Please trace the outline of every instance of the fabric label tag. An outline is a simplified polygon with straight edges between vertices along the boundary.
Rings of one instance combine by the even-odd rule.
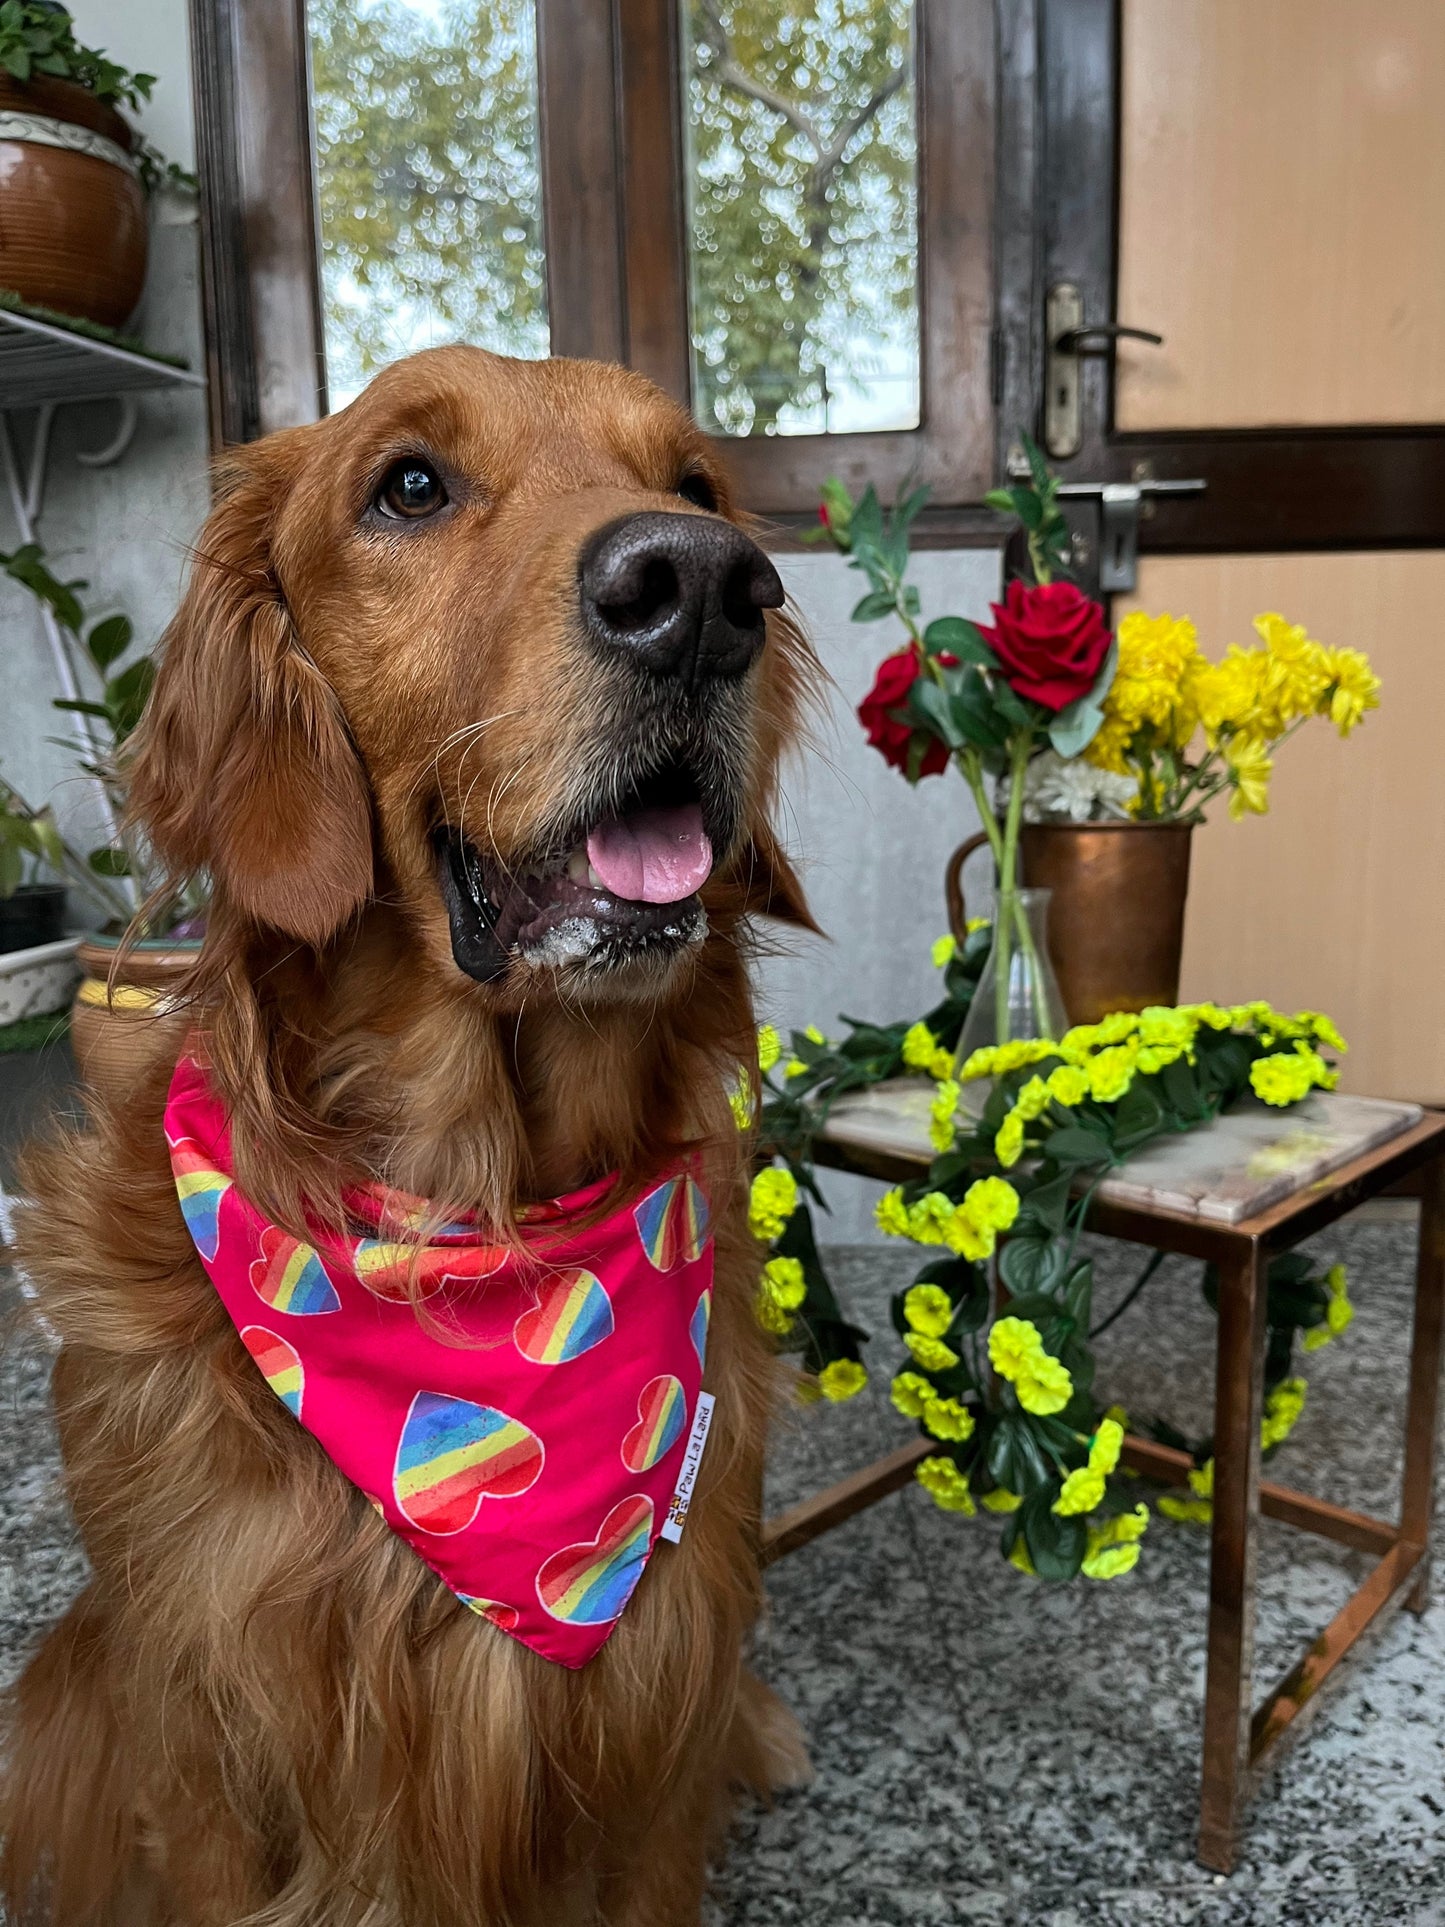
[[[680,1541],[687,1516],[692,1492],[711,1423],[715,1400],[714,1395],[700,1390],[693,1422],[676,1488],[660,1531],[660,1536],[673,1544]]]

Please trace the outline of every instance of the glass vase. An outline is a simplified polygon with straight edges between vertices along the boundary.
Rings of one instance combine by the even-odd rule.
[[[996,902],[992,944],[959,1039],[958,1060],[961,1067],[977,1050],[1012,1041],[1061,1036],[1069,1024],[1048,948],[1047,925],[1050,890],[1024,888],[1000,892]],[[963,1086],[960,1103],[966,1114],[976,1117],[982,1112],[993,1084],[991,1078],[974,1078]]]

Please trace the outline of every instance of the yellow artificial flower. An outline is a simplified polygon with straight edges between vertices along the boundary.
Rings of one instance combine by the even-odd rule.
[[[798,1187],[792,1173],[784,1168],[767,1167],[757,1173],[752,1182],[749,1207],[749,1225],[753,1235],[761,1241],[770,1242],[780,1234],[798,1204]]]
[[[1048,1077],[1048,1090],[1051,1098],[1066,1106],[1072,1107],[1082,1103],[1088,1094],[1089,1084],[1088,1076],[1081,1068],[1064,1063],[1053,1070]]]
[[[754,1301],[755,1318],[762,1329],[774,1336],[784,1337],[792,1332],[794,1321],[785,1308],[780,1305],[765,1288],[760,1287]]]
[[[936,1081],[943,1082],[953,1080],[953,1056],[948,1050],[940,1047],[935,1053],[927,1067],[928,1072]]]
[[[1186,1499],[1173,1494],[1163,1494],[1156,1501],[1159,1511],[1177,1523],[1208,1524],[1212,1522],[1213,1512],[1211,1500]]]
[[[1268,1104],[1281,1107],[1297,1102],[1309,1092],[1315,1081],[1312,1065],[1297,1052],[1292,1051],[1255,1059],[1250,1068],[1250,1083],[1255,1095]]]
[[[825,1035],[815,1026],[810,1024],[805,1028],[804,1035],[807,1040],[818,1046],[824,1045],[827,1041]]]
[[[952,934],[945,934],[934,941],[931,951],[931,958],[934,968],[943,970],[953,959],[957,950],[956,942]]]
[[[1345,1331],[1353,1320],[1354,1309],[1348,1297],[1346,1267],[1342,1264],[1335,1264],[1327,1273],[1324,1281],[1329,1297],[1324,1321],[1303,1333],[1303,1344],[1306,1351],[1317,1350]]]
[[[763,1278],[772,1298],[786,1310],[795,1310],[801,1306],[806,1296],[806,1285],[803,1266],[799,1258],[780,1256],[770,1259],[763,1267]]]
[[[915,1470],[915,1478],[941,1509],[958,1512],[966,1516],[974,1516],[975,1507],[968,1480],[951,1459],[943,1456],[932,1456],[922,1460]]]
[[[784,1076],[786,1080],[791,1080],[806,1074],[810,1067],[799,1057],[791,1056],[784,1067]]]
[[[1015,1102],[1014,1109],[1026,1123],[1035,1121],[1048,1106],[1050,1095],[1047,1082],[1036,1073],[1021,1087]]]
[[[1099,1581],[1117,1578],[1132,1570],[1137,1563],[1140,1549],[1139,1542],[1150,1523],[1148,1508],[1141,1502],[1132,1510],[1088,1530],[1087,1548],[1082,1570],[1085,1576]]]
[[[1013,1384],[1020,1406],[1035,1416],[1048,1416],[1064,1409],[1073,1393],[1072,1379],[1066,1368],[1043,1348],[1041,1337],[1032,1321],[1010,1316],[997,1320],[990,1331],[988,1345],[990,1362],[997,1375]]]
[[[903,1200],[900,1188],[894,1187],[884,1194],[875,1205],[874,1216],[877,1227],[887,1235],[903,1237],[908,1235],[908,1209]]]
[[[1133,1570],[1139,1561],[1140,1547],[1136,1543],[1101,1547],[1087,1552],[1082,1563],[1081,1571],[1086,1577],[1100,1581],[1116,1579]]]
[[[905,1370],[895,1375],[890,1388],[891,1402],[901,1415],[916,1420],[921,1419],[926,1406],[939,1396],[929,1380],[911,1371]]]
[[[911,1286],[905,1294],[903,1307],[905,1320],[909,1328],[934,1338],[943,1338],[953,1320],[954,1307],[947,1293],[937,1284],[925,1282]]]
[[[1025,1411],[1037,1416],[1049,1416],[1063,1410],[1072,1396],[1073,1387],[1070,1373],[1058,1360],[1044,1352],[1016,1381],[1015,1390],[1019,1403]]]
[[[778,1061],[781,1054],[781,1043],[778,1031],[772,1024],[764,1024],[758,1028],[757,1036],[759,1068],[765,1073],[772,1069]]]
[[[923,1426],[931,1435],[943,1441],[962,1442],[971,1437],[975,1429],[975,1421],[971,1412],[958,1401],[950,1397],[940,1396],[926,1403],[922,1415]]]
[[[981,1502],[988,1511],[998,1514],[1009,1514],[1018,1510],[1023,1502],[1021,1496],[1016,1494],[1001,1486],[997,1486],[983,1496]]]
[[[911,1069],[927,1071],[938,1048],[937,1039],[925,1023],[920,1021],[913,1024],[906,1033],[902,1045],[902,1055],[904,1064]]]
[[[950,1148],[955,1138],[955,1118],[960,1092],[960,1085],[950,1078],[940,1083],[930,1109],[929,1138],[934,1151],[941,1154]]]
[[[1105,1474],[1111,1474],[1117,1468],[1124,1438],[1124,1425],[1115,1417],[1106,1415],[1101,1421],[1089,1447],[1089,1469]]]
[[[1272,763],[1264,741],[1255,735],[1231,737],[1224,752],[1232,787],[1229,810],[1232,820],[1238,820],[1246,813],[1265,814],[1268,810],[1268,789]]]
[[[1024,1536],[1020,1531],[1008,1556],[1009,1563],[1028,1576],[1038,1576],[1028,1551]]]
[[[960,1356],[940,1339],[915,1331],[909,1331],[904,1336],[904,1343],[917,1364],[927,1372],[943,1372],[958,1364]]]
[[[1090,1096],[1100,1102],[1112,1102],[1123,1096],[1132,1082],[1139,1061],[1139,1047],[1131,1040],[1102,1050],[1090,1060],[1087,1069]]]
[[[1293,1429],[1303,1411],[1307,1392],[1306,1380],[1298,1377],[1283,1380],[1267,1397],[1261,1429],[1261,1445],[1263,1450],[1270,1450],[1284,1441]]]
[[[991,1366],[999,1376],[1012,1381],[1043,1351],[1042,1340],[1037,1328],[1031,1321],[1011,1316],[1005,1316],[995,1321],[989,1332],[988,1351]]]
[[[1295,1021],[1311,1032],[1315,1039],[1332,1049],[1343,1054],[1348,1052],[1349,1046],[1332,1019],[1324,1013],[1306,1010],[1296,1013]]]
[[[1000,1164],[1009,1169],[1018,1161],[1024,1147],[1024,1124],[1017,1111],[1013,1109],[1004,1119],[995,1137],[994,1150]]]
[[[728,1095],[728,1102],[737,1128],[741,1133],[751,1129],[754,1119],[753,1092],[745,1077],[740,1074],[736,1083]]]
[[[963,1208],[984,1226],[996,1232],[1010,1230],[1019,1215],[1020,1197],[1014,1185],[996,1175],[974,1181],[963,1199]]]
[[[831,1361],[818,1374],[818,1385],[825,1399],[834,1402],[842,1402],[855,1396],[867,1383],[867,1372],[859,1361],[844,1358]]]
[[[1072,1470],[1064,1480],[1059,1497],[1050,1510],[1062,1517],[1092,1512],[1105,1497],[1106,1482],[1103,1474],[1088,1467]]]

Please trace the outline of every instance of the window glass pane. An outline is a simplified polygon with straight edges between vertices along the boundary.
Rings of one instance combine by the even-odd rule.
[[[920,409],[916,135],[912,0],[682,0],[694,403],[703,424],[730,435],[843,433],[915,427]]]
[[[538,139],[538,101],[534,0],[309,0],[330,402],[334,409],[353,397],[379,367],[420,348],[463,339],[508,354],[539,356],[548,352]]]

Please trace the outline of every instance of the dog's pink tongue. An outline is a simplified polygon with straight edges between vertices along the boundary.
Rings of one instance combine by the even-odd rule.
[[[638,810],[621,819],[612,819],[597,826],[587,835],[588,860],[606,888],[619,898],[650,903],[678,902],[698,890],[712,871],[713,854],[697,803],[667,808]]]

